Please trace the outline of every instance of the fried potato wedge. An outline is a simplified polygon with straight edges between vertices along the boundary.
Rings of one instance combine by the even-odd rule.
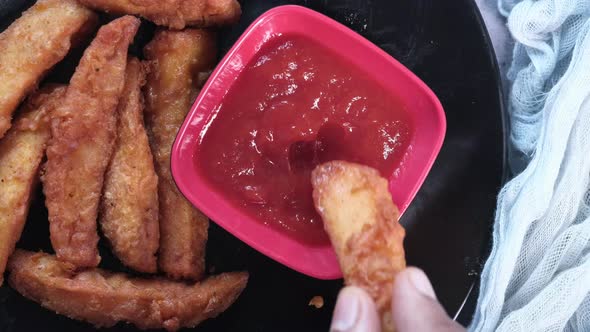
[[[22,232],[27,216],[32,194],[37,183],[40,164],[44,155],[47,142],[50,137],[49,123],[47,117],[61,99],[65,91],[65,86],[56,86],[40,90],[29,98],[22,108],[19,117],[15,120],[15,124],[0,141],[0,285],[2,284],[4,271],[9,257],[13,252]]]
[[[99,220],[103,233],[110,243],[114,253],[125,265],[139,272],[152,273],[157,272],[157,262],[156,253],[159,247],[158,196],[158,180],[154,167],[154,162],[143,121],[144,102],[141,88],[145,83],[145,71],[140,61],[132,57],[128,62],[126,70],[126,78],[122,96],[119,102],[118,111],[119,116],[117,128],[117,135],[113,155],[105,179]]]
[[[187,29],[182,31],[171,31],[163,30],[157,31],[153,39],[144,49],[144,54],[150,67],[145,88],[146,108],[146,124],[159,179],[158,185],[160,225],[160,245],[158,261],[159,268],[172,278],[183,278],[196,280],[202,277],[205,269],[205,250],[209,223],[208,218],[199,211],[180,193],[171,175],[170,160],[172,146],[176,136],[199,90],[197,84],[199,76],[214,67],[216,51],[215,37],[210,31],[204,30]]]
[[[110,327],[119,322],[131,323],[141,329],[155,329],[164,328],[172,332],[183,327],[193,327],[206,319],[215,317],[227,309],[238,297],[247,284],[248,274],[244,272],[226,273],[210,277],[196,284],[189,284],[162,279],[147,279],[133,278],[121,273],[108,272],[97,268],[76,272],[73,265],[57,260],[54,256],[42,253],[35,253],[17,249],[9,261],[9,284],[22,295],[49,309],[74,319],[86,321],[98,327]]]
[[[405,231],[398,221],[399,211],[393,202],[388,189],[388,181],[379,175],[378,171],[369,167],[342,161],[333,161],[318,166],[312,173],[313,196],[315,205],[324,222],[324,226],[336,251],[346,284],[363,288],[373,297],[381,314],[383,331],[394,331],[390,310],[393,283],[398,272],[406,267],[403,243]]]
[[[80,2],[89,7],[98,10],[116,14],[125,14],[138,15],[151,21],[158,25],[165,26],[174,29],[183,29],[187,26],[200,27],[218,26],[231,24],[236,22],[239,18],[241,14],[241,7],[237,0],[168,0],[164,1],[156,0],[80,0]]]
[[[0,35],[0,138],[5,134],[11,124],[12,114],[27,94],[34,90],[40,80],[46,72],[58,62],[64,58],[73,44],[94,29],[97,23],[97,17],[93,12],[87,9],[74,0],[40,0],[26,11],[4,31]]]
[[[54,112],[51,124],[52,137],[48,143],[46,163],[42,180],[49,216],[51,241],[58,258],[80,267],[94,267],[99,263],[100,258],[97,247],[98,239],[96,224],[99,202],[103,186],[104,176],[113,150],[116,133],[116,109],[124,85],[128,46],[132,41],[140,23],[139,19],[131,16],[126,16],[115,20],[100,28],[95,38],[85,52],[70,82],[62,103]]]

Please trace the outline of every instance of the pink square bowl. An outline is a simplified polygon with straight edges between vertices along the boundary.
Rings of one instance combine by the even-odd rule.
[[[276,36],[298,35],[308,38],[335,52],[347,62],[362,68],[391,93],[400,96],[414,127],[414,133],[402,163],[396,171],[388,176],[392,198],[403,213],[422,184],[440,149],[444,138],[446,123],[443,108],[434,93],[418,78],[401,64],[379,48],[350,29],[323,15],[303,7],[289,5],[274,8],[260,16],[243,34],[213,72],[191,109],[174,143],[171,161],[173,176],[179,188],[188,200],[220,226],[263,254],[299,272],[320,279],[336,279],[342,276],[335,253],[330,245],[312,246],[300,242],[255,220],[225,199],[222,194],[209,185],[195,165],[195,160],[200,157],[198,139],[216,107],[220,105],[245,66],[255,57],[261,46]]]

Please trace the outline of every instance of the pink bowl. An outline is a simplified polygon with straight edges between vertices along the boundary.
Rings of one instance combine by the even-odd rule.
[[[194,164],[199,155],[198,138],[216,107],[221,104],[228,91],[246,65],[255,57],[261,46],[274,37],[293,35],[303,36],[317,42],[334,51],[346,61],[362,68],[393,94],[400,96],[414,126],[414,132],[407,151],[398,169],[389,176],[390,189],[394,201],[403,213],[422,184],[440,149],[444,138],[446,122],[442,106],[432,91],[418,78],[401,64],[379,48],[353,31],[333,20],[314,11],[302,7],[289,5],[274,8],[260,16],[244,33],[219,64],[197,98],[177,136],[172,152],[171,164],[174,178],[179,188],[188,200],[219,225],[258,251],[299,272],[320,279],[336,279],[342,276],[335,254],[331,246],[311,246],[294,239],[257,221],[229,202],[204,179]]]

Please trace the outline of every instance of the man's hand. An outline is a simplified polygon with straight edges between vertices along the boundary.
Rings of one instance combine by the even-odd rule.
[[[393,289],[392,308],[393,321],[398,332],[430,331],[443,332],[465,332],[464,328],[447,316],[446,312],[438,302],[433,288],[424,272],[417,268],[410,267],[397,274]],[[369,295],[360,288],[350,286],[342,289],[338,297],[330,331],[335,332],[373,332],[380,331],[380,321],[375,304]]]

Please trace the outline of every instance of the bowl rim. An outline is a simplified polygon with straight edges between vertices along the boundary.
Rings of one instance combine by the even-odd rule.
[[[432,135],[432,143],[420,171],[415,172],[414,182],[409,184],[406,197],[401,203],[394,197],[402,214],[423,183],[435,160],[442,146],[446,130],[446,120],[441,103],[432,90],[413,73],[390,55],[354,31],[327,16],[307,8],[295,5],[284,5],[270,9],[257,18],[244,32],[220,62],[204,86],[189,112],[175,139],[171,156],[171,168],[173,177],[181,193],[194,205],[221,227],[261,253],[297,271],[309,276],[326,280],[337,279],[342,276],[336,256],[331,246],[310,246],[299,242],[278,231],[264,225],[228,202],[211,187],[195,169],[194,164],[198,143],[197,137],[201,137],[218,105],[214,104],[203,106],[214,93],[221,102],[243,68],[258,53],[250,52],[247,59],[243,57],[243,49],[251,40],[264,34],[270,37],[269,30],[264,30],[265,24],[277,28],[278,24],[272,25],[272,20],[280,19],[282,15],[288,15],[290,20],[297,18],[304,19],[325,26],[346,36],[350,43],[356,43],[358,49],[386,61],[404,79],[414,85],[414,89],[424,95],[431,106],[435,131]],[[234,70],[236,75],[233,79],[226,77],[228,71]],[[390,177],[390,189],[397,179]],[[289,30],[275,34],[292,33]],[[256,47],[260,50],[261,44]]]

